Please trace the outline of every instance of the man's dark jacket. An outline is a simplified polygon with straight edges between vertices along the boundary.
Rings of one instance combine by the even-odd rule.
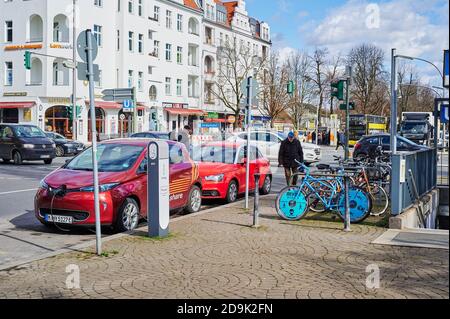
[[[304,160],[302,147],[300,142],[298,139],[294,139],[291,143],[288,138],[281,143],[279,154],[279,164],[286,168],[296,168],[300,166],[296,161],[303,163]]]

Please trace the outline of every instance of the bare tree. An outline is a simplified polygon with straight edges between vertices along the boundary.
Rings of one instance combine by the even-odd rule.
[[[353,84],[352,95],[359,111],[365,114],[381,114],[381,113],[386,102],[387,92],[384,91],[386,86],[383,68],[384,54],[383,50],[376,46],[369,44],[363,44],[352,49],[347,58],[347,63],[353,67]]]
[[[328,77],[327,72],[327,58],[329,53],[327,48],[316,48],[312,56],[309,57],[310,61],[310,73],[309,77],[314,84],[315,90],[315,94],[318,99],[318,125],[321,126],[321,115],[324,103],[327,84]]]
[[[286,85],[289,80],[289,75],[287,66],[281,64],[278,53],[274,53],[268,60],[267,66],[267,70],[264,71],[264,81],[261,87],[262,89],[260,95],[261,106],[259,108],[261,113],[266,116],[271,118],[271,128],[273,128],[275,122],[283,112],[285,112],[289,104],[289,96],[287,93]]]
[[[400,114],[404,112],[408,111],[408,106],[413,103],[413,99],[415,95],[417,95],[418,88],[419,82],[417,73],[415,69],[410,65],[403,63],[399,65],[398,72],[399,101],[398,103],[399,109]]]
[[[217,74],[215,88],[211,93],[222,102],[225,107],[233,112],[238,120],[240,113],[240,106],[245,92],[241,91],[242,83],[250,76],[255,76],[260,78],[265,76],[261,74],[265,67],[267,56],[262,56],[253,55],[253,50],[242,42],[238,43],[234,37],[231,41],[227,41],[224,46],[219,47],[217,52],[218,62]],[[237,120],[234,125],[236,129],[239,124]]]
[[[307,53],[296,51],[291,54],[286,62],[286,67],[289,72],[289,79],[295,81],[296,89],[290,100],[288,110],[288,114],[296,129],[300,129],[302,119],[306,110],[306,104],[310,103],[313,96],[313,88],[312,83],[308,74],[310,67],[310,61]]]

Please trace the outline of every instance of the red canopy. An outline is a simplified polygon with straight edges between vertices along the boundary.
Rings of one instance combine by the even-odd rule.
[[[183,115],[187,116],[192,115],[203,115],[204,113],[204,111],[196,109],[193,109],[169,108],[164,109],[169,113],[173,115]]]
[[[35,104],[35,102],[0,102],[0,109],[8,109],[19,108],[21,109],[26,108],[30,108],[34,106]]]

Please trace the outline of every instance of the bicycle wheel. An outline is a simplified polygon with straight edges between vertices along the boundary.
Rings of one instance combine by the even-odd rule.
[[[307,195],[308,205],[310,210],[317,213],[324,213],[327,209],[326,205],[323,202],[318,196],[318,194],[319,196],[325,199],[330,197],[332,193],[333,189],[333,186],[329,183],[325,184],[325,182],[320,182],[322,183],[313,183],[312,185],[315,189],[314,193],[309,190],[311,192]]]
[[[368,192],[372,202],[372,207],[370,215],[375,216],[381,216],[386,213],[389,206],[389,197],[385,189],[378,183],[370,183],[369,187],[365,184],[361,185],[360,187]],[[370,191],[368,190],[370,186]]]
[[[282,190],[277,198],[276,203],[276,209],[279,216],[284,219],[294,221],[302,219],[307,214],[308,210],[308,203],[305,195],[301,188],[297,186],[292,186],[286,188]]]
[[[359,187],[355,186],[351,186],[349,192],[350,219],[351,223],[359,223],[365,220],[370,214],[372,207],[372,203],[371,199],[369,195],[366,191]],[[345,221],[345,216],[346,212],[345,205],[345,191],[340,193],[338,200],[338,214],[343,221]]]

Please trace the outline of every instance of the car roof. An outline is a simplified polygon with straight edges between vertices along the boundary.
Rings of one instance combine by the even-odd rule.
[[[127,145],[140,146],[144,146],[142,147],[148,146],[149,143],[153,141],[161,141],[163,140],[148,138],[128,138],[126,139],[114,139],[101,142],[100,144],[114,144]],[[164,140],[164,142],[166,142],[170,145],[175,145],[180,143],[174,141],[170,141]]]
[[[233,142],[226,141],[222,142],[212,142],[206,143],[201,145],[201,147],[211,147],[209,146],[218,147],[233,148],[237,148],[245,145],[247,143],[243,142]]]

